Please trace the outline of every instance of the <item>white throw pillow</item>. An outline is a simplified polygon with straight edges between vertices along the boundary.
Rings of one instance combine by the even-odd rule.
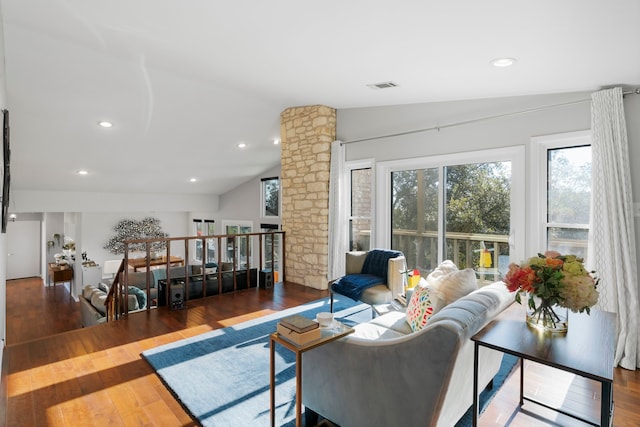
[[[477,281],[475,271],[471,267],[463,270],[453,271],[447,274],[441,276],[428,282],[430,286],[433,290],[432,295],[432,300],[438,300],[433,303],[437,306],[438,310],[477,289]]]
[[[432,284],[436,282],[441,278],[446,275],[453,272],[458,271],[458,267],[450,260],[445,260],[436,267],[427,277],[427,283]]]

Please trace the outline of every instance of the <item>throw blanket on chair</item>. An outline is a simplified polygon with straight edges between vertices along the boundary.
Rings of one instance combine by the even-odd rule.
[[[364,291],[368,288],[376,285],[386,283],[388,275],[388,260],[403,255],[402,252],[389,250],[373,249],[367,253],[362,270],[360,274],[353,274],[344,276],[336,281],[331,287],[332,291],[348,297],[356,301],[360,300]]]

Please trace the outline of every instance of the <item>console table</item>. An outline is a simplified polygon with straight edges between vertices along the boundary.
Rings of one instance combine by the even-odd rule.
[[[128,265],[134,269],[134,272],[137,272],[141,268],[146,268],[148,264],[151,268],[151,266],[158,266],[167,264],[167,260],[166,256],[161,258],[153,259],[149,260],[149,265],[146,258],[138,258],[128,259]],[[185,261],[181,258],[176,256],[170,256],[169,263],[170,266],[183,266]]]
[[[520,358],[520,407],[526,400],[595,426],[610,427],[613,415],[613,399],[612,395],[616,323],[615,313],[592,310],[591,315],[570,313],[568,330],[566,334],[555,334],[539,331],[526,325],[524,307],[518,304],[514,304],[470,339],[474,342],[474,373],[473,426],[477,426],[478,416],[478,354],[480,346],[491,348]],[[524,396],[523,390],[524,374],[523,359],[566,371],[601,383],[601,410],[599,423],[586,419]]]
[[[73,278],[73,269],[70,265],[66,265],[62,266],[55,263],[48,263],[48,270],[49,284],[53,283],[54,287],[58,283],[71,282]]]

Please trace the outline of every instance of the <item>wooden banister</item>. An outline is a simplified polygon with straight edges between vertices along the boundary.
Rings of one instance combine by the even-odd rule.
[[[279,260],[281,274],[280,281],[285,281],[285,270],[284,255],[285,235],[283,231],[269,231],[252,233],[164,238],[128,240],[124,242],[125,250],[124,257],[120,265],[106,299],[107,315],[107,321],[118,319],[120,316],[128,314],[128,288],[130,268],[129,245],[139,246],[144,244],[146,257],[146,280],[147,310],[153,309],[151,300],[152,266],[165,266],[167,270],[165,286],[169,287],[171,282],[171,268],[174,258],[171,257],[171,242],[178,241],[184,243],[184,260],[180,259],[185,269],[184,280],[184,302],[188,301],[190,282],[197,276],[190,274],[189,243],[193,241],[200,241],[202,245],[202,260],[197,263],[201,266],[202,288],[202,297],[207,297],[207,282],[205,249],[208,239],[216,239],[217,247],[217,279],[218,285],[217,294],[221,294],[223,290],[223,273],[222,269],[223,257],[223,239],[232,239],[233,254],[232,263],[233,287],[234,292],[239,288],[251,288],[251,269],[257,270],[256,275],[260,277],[260,271],[265,267],[264,252],[262,248],[263,238],[270,234],[270,269],[275,278],[276,253],[275,236],[280,235],[280,248],[283,259]],[[151,261],[151,246],[163,241],[166,246],[166,255],[160,264],[157,260]],[[251,265],[251,256],[255,249],[250,249],[251,242],[257,242],[259,246],[257,263]],[[158,301],[161,296],[158,287],[157,304],[171,307],[170,294],[167,289],[164,295],[167,301]],[[246,269],[246,284],[240,277],[236,277],[236,273]],[[240,239],[247,239],[242,255],[238,253],[241,246]],[[245,256],[247,265],[240,266],[238,256]],[[145,263],[136,263],[136,268],[145,268]]]

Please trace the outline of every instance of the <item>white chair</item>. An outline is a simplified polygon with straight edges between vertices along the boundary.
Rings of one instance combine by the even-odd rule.
[[[112,282],[122,262],[122,258],[118,260],[108,260],[103,263],[102,272],[102,279],[109,282],[109,284]]]

